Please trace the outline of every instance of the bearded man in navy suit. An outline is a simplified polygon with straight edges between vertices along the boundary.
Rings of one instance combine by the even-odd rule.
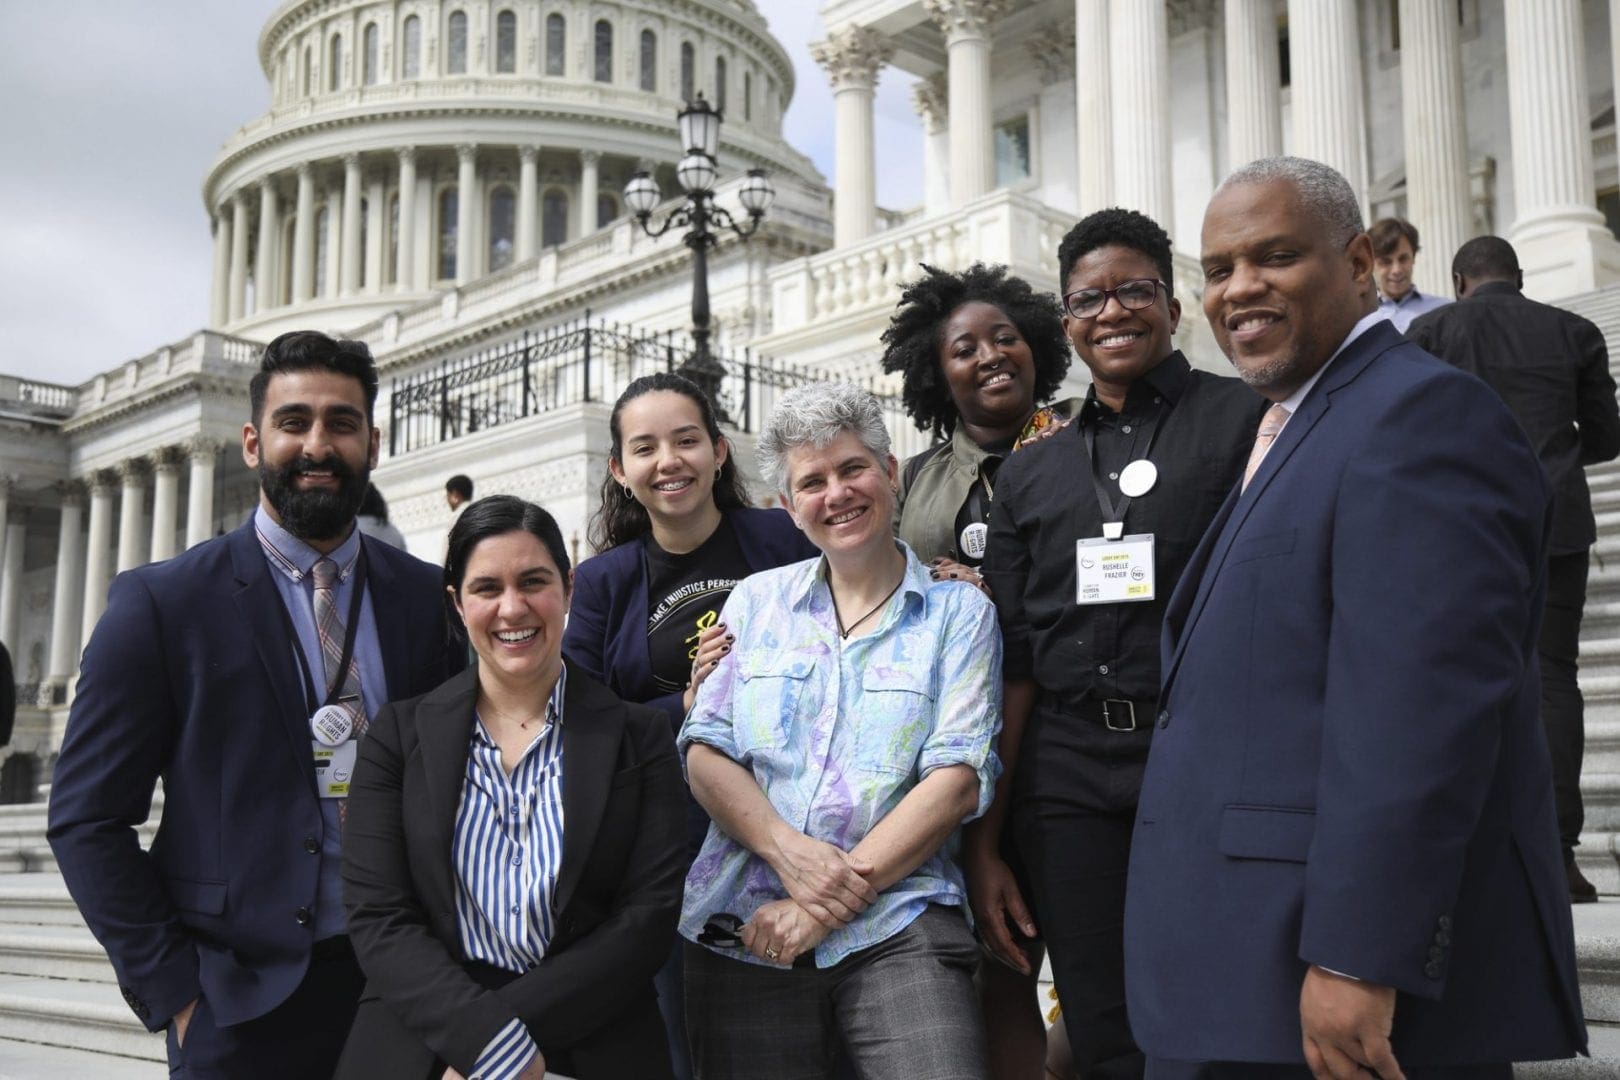
[[[1373,255],[1353,190],[1337,172],[1316,162],[1280,157],[1244,166],[1224,182],[1207,209],[1202,238],[1205,315],[1244,380],[1271,401],[1245,477],[1219,512],[1182,578],[1166,613],[1160,714],[1141,796],[1128,881],[1126,944],[1129,1016],[1154,1078],[1503,1078],[1513,1061],[1569,1056],[1586,1046],[1545,736],[1540,731],[1536,656],[1550,518],[1550,488],[1520,428],[1491,389],[1408,343],[1376,314],[1370,282]]]

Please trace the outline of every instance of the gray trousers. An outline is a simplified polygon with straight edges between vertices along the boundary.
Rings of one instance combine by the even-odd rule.
[[[695,1076],[702,1080],[833,1080],[840,1043],[859,1080],[988,1080],[983,1024],[971,979],[980,955],[960,909],[931,905],[905,930],[826,969],[804,968],[778,969],[734,959],[694,944],[686,943],[686,1018]]]

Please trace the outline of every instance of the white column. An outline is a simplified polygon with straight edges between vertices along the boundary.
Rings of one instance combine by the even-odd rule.
[[[83,487],[74,481],[62,486],[61,507],[53,604],[48,679],[51,686],[65,686],[77,668],[85,566],[85,550],[82,530],[83,508]]]
[[[1114,154],[1114,199],[1119,206],[1138,211],[1162,224],[1172,222],[1173,209],[1170,170],[1170,145],[1168,29],[1167,5],[1160,0],[1112,0],[1109,17],[1109,56],[1130,58],[1129,92],[1112,94]]]
[[[213,509],[215,460],[220,445],[214,440],[199,436],[189,441],[186,448],[190,459],[189,489],[186,545],[188,549],[211,538],[213,534]]]
[[[293,250],[293,264],[291,276],[293,302],[304,302],[313,298],[314,272],[314,182],[312,166],[304,162],[297,168],[297,187]]]
[[[1327,163],[1345,176],[1366,211],[1365,123],[1356,0],[1288,0],[1292,84],[1293,154]]]
[[[520,261],[532,258],[537,250],[537,202],[538,198],[537,163],[539,147],[531,145],[519,146],[520,168],[518,203],[516,210],[516,229],[515,258]]]
[[[1282,153],[1277,0],[1225,0],[1225,67],[1228,128],[1227,165],[1229,172],[1252,161]]]
[[[472,278],[474,250],[473,245],[474,212],[476,207],[476,145],[463,144],[456,147],[458,159],[456,282],[459,286]]]
[[[950,143],[950,185],[952,206],[959,206],[989,192],[994,186],[995,168],[991,84],[991,25],[1006,9],[1008,0],[924,0],[924,7],[943,28],[947,41]]]
[[[342,224],[343,192],[334,185],[323,190],[323,201],[327,211],[325,240],[326,246],[325,275],[326,288],[324,298],[336,298],[341,293],[342,254]]]
[[[1109,42],[1109,0],[1075,0],[1077,57],[1083,53],[1087,60],[1075,63],[1079,209],[1083,216],[1113,205],[1113,154],[1110,67],[1109,49],[1094,46]]]
[[[922,123],[923,141],[924,211],[930,216],[945,212],[949,207],[948,93],[943,73],[920,79],[913,85],[913,104]]]
[[[1451,0],[1400,0],[1402,114],[1406,168],[1407,218],[1418,226],[1424,253],[1415,266],[1415,284],[1421,291],[1445,297],[1451,294],[1450,264],[1457,250],[1472,234],[1467,144],[1456,6]]]
[[[0,564],[0,640],[12,654],[15,667],[17,663],[21,643],[19,639],[19,616],[21,604],[22,578],[26,545],[26,522],[19,511],[11,511],[8,516],[5,529],[5,547],[3,560]]]
[[[377,295],[381,290],[383,264],[386,199],[384,175],[374,171],[369,178],[367,187],[365,243],[363,276],[364,290],[367,295]]]
[[[119,463],[118,470],[122,482],[120,502],[120,521],[116,569],[121,572],[143,565],[146,561],[145,542],[149,534],[145,514],[145,499],[149,478],[148,464],[141,458],[132,458]]]
[[[259,183],[259,222],[257,255],[255,269],[254,311],[257,315],[278,306],[276,256],[280,238],[280,230],[276,190],[273,177],[266,176]]]
[[[116,477],[112,470],[101,470],[89,476],[90,495],[89,532],[83,571],[84,592],[81,616],[80,641],[87,641],[105,606],[112,566],[111,535]]]
[[[579,194],[582,236],[592,234],[599,228],[598,213],[599,172],[600,152],[593,150],[584,150],[580,152],[581,170],[581,180]]]
[[[229,272],[231,241],[231,220],[227,215],[226,208],[222,206],[213,216],[214,252],[210,309],[210,327],[222,327],[229,319]]]
[[[396,289],[402,293],[416,290],[415,253],[417,176],[416,175],[415,147],[403,147],[397,151],[399,160],[399,205],[396,270]]]
[[[241,319],[245,312],[245,294],[248,246],[250,241],[249,230],[249,210],[245,193],[239,190],[232,198],[232,241],[229,274],[228,318],[231,323]]]
[[[1580,0],[1504,0],[1514,194],[1516,218],[1508,237],[1518,252],[1527,292],[1545,300],[1591,290],[1620,277],[1620,249],[1595,204]]]
[[[172,447],[165,447],[154,454],[153,465],[154,476],[152,524],[150,542],[150,559],[155,562],[172,558],[177,552],[177,523],[179,479],[181,463],[178,451]]]
[[[873,105],[879,70],[892,54],[892,47],[871,28],[852,26],[811,45],[811,56],[828,72],[835,99],[835,182],[834,187],[835,247],[845,247],[865,239],[876,229],[876,180]]]
[[[362,181],[359,153],[344,154],[344,180],[341,215],[341,251],[339,257],[339,295],[352,297],[359,289],[361,278],[361,252],[360,248]]]

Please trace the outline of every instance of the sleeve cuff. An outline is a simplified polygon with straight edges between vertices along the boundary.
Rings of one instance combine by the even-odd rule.
[[[515,1080],[540,1051],[520,1019],[514,1018],[499,1030],[476,1059],[471,1080]]]

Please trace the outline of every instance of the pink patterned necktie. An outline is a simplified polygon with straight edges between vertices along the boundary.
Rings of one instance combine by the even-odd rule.
[[[313,610],[324,671],[325,685],[328,689],[342,681],[337,703],[345,707],[353,715],[356,738],[364,733],[367,721],[362,703],[358,668],[352,656],[346,671],[339,672],[345,635],[343,615],[338,609],[335,594],[339,568],[333,559],[323,557],[313,565],[312,576],[314,581]]]
[[[1277,436],[1281,431],[1291,415],[1288,409],[1280,404],[1273,404],[1263,416],[1246,467],[1243,480],[1243,491],[1247,488]]]

